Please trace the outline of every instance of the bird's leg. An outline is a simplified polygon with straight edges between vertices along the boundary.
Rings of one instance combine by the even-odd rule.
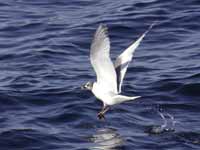
[[[106,106],[102,112],[103,116],[109,109],[109,106]]]
[[[98,113],[98,118],[100,119],[104,119],[105,118],[104,114],[109,110],[109,106],[104,103],[103,106],[102,110]]]

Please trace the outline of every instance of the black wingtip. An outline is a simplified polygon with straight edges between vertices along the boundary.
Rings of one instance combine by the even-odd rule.
[[[158,25],[158,21],[157,20],[155,21],[150,25],[149,30],[151,30],[157,23]]]
[[[98,30],[104,32],[107,36],[108,34],[108,28],[106,24],[101,23],[98,28]]]
[[[159,21],[154,21],[145,32],[144,35],[146,35],[158,22]]]
[[[107,25],[104,23],[100,23],[99,28],[107,28]]]

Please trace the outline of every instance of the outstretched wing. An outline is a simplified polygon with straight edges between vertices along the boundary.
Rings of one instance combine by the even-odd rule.
[[[115,62],[115,64],[114,64],[117,76],[117,87],[119,94],[121,91],[121,87],[123,80],[124,77],[127,70],[129,64],[132,59],[134,53],[136,49],[140,44],[140,43],[153,26],[155,24],[152,24],[145,33],[141,34],[143,35],[141,36],[131,45],[121,54],[118,57]]]
[[[113,92],[117,93],[117,79],[115,69],[113,64],[110,58],[110,42],[109,38],[107,34],[107,27],[104,25],[100,25],[96,31],[91,45],[90,54],[90,60],[94,70],[95,70],[97,78],[97,83],[101,85],[104,89],[103,90],[107,89]]]

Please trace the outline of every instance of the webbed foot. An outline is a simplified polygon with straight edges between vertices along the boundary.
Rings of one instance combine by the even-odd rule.
[[[103,119],[105,119],[105,117],[103,113],[101,112],[99,112],[98,115],[97,115],[100,120]]]

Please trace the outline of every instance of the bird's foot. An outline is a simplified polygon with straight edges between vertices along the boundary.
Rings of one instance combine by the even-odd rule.
[[[98,117],[101,121],[101,119],[105,119],[105,117],[103,113],[101,112],[98,113]]]

